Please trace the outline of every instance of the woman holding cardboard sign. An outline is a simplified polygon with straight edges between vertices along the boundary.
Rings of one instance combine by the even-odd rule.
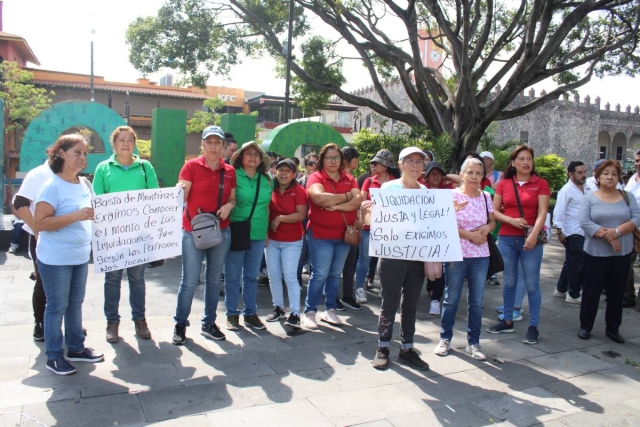
[[[94,190],[97,195],[134,190],[153,189],[159,187],[155,171],[151,163],[138,157],[134,152],[137,135],[130,126],[120,126],[112,132],[110,139],[114,153],[109,159],[102,162],[96,167],[93,183]],[[126,268],[129,285],[131,311],[136,333],[141,339],[151,339],[151,334],[146,323],[145,312],[145,264]],[[119,339],[118,331],[120,322],[119,307],[121,282],[124,269],[105,273],[104,294],[104,311],[107,322],[106,339],[108,343],[117,343]]]
[[[460,175],[462,179],[462,186],[452,191],[454,200],[461,209],[456,209],[456,217],[463,256],[463,261],[445,263],[446,282],[441,324],[441,340],[434,352],[440,356],[446,356],[450,348],[458,305],[464,285],[464,278],[468,277],[468,344],[465,350],[476,360],[486,360],[486,356],[481,351],[479,342],[482,313],[482,302],[489,261],[489,247],[487,243],[487,236],[495,227],[491,196],[480,188],[483,176],[483,166],[480,160],[473,158],[467,158],[462,165]]]
[[[36,251],[38,270],[42,278],[47,299],[44,317],[44,330],[47,360],[45,368],[58,375],[70,375],[75,373],[77,369],[68,362],[100,362],[105,356],[84,346],[85,338],[82,328],[82,306],[85,293],[91,247],[91,222],[94,217],[94,211],[91,205],[92,188],[87,179],[77,176],[86,167],[89,145],[80,134],[62,135],[49,151],[49,165],[55,176],[46,182],[36,199],[34,221],[39,237]],[[64,339],[67,347],[66,358],[62,346],[63,336],[61,328],[64,317],[65,327]]]
[[[382,291],[382,299],[381,310],[378,323],[379,345],[375,356],[372,362],[373,367],[377,369],[387,369],[389,364],[389,352],[396,312],[401,305],[401,346],[398,361],[419,370],[429,370],[429,365],[420,358],[413,348],[413,340],[415,332],[416,309],[425,277],[423,261],[419,261],[399,259],[381,258],[380,265],[380,280]],[[383,183],[381,189],[409,189],[421,191],[426,190],[425,186],[419,183],[418,179],[422,176],[426,154],[417,147],[408,147],[401,151],[399,157],[399,167],[402,172],[401,178]],[[364,213],[370,209],[372,202],[368,201],[362,204]]]

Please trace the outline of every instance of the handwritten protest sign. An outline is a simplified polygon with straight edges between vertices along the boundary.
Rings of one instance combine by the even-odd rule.
[[[371,216],[369,251],[369,256],[397,259],[425,261],[462,261],[462,254],[453,202],[453,196],[450,190],[371,189],[371,198],[374,203]]]
[[[94,197],[92,201],[95,217],[92,229],[92,243],[95,273],[100,273],[118,270],[170,257],[181,255],[182,223],[182,208],[183,194],[181,188],[168,188],[118,192]]]

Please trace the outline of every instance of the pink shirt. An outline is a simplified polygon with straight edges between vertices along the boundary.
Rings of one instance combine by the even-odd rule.
[[[453,191],[454,200],[459,203],[468,201],[468,204],[462,209],[456,213],[456,217],[458,228],[469,231],[484,226],[487,222],[487,207],[489,214],[493,212],[491,196],[487,192],[482,192],[483,197],[469,197],[457,189]],[[477,245],[466,239],[460,239],[463,258],[477,258],[490,256],[487,242],[482,245]]]

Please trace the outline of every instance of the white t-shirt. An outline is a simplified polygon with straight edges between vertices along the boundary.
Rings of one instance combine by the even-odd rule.
[[[389,188],[402,189],[404,188],[401,179],[393,179],[395,180],[388,181],[382,184],[381,188],[385,189]],[[419,183],[420,187],[421,190],[425,190],[428,189],[424,185]]]
[[[61,229],[53,231],[40,231],[36,251],[38,260],[49,265],[80,265],[89,261],[91,249],[91,237],[92,223],[89,219],[84,221],[76,221]],[[91,207],[91,191],[87,183],[81,178],[79,184],[73,184],[65,181],[56,175],[44,184],[44,186],[36,198],[36,203],[45,202],[54,207],[54,217],[65,215],[86,207]]]
[[[27,173],[19,190],[16,194],[16,196],[21,196],[31,201],[30,210],[33,217],[35,210],[35,201],[38,194],[43,187],[44,184],[55,175],[51,169],[47,160],[45,163],[33,169]],[[23,229],[33,235],[34,233],[29,226],[25,223]]]

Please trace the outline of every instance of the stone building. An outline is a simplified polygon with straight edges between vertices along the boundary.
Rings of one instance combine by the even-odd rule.
[[[600,158],[620,160],[626,168],[633,168],[634,152],[640,149],[640,115],[638,106],[633,108],[628,105],[623,110],[619,104],[613,108],[607,103],[602,106],[599,96],[593,100],[588,96],[581,100],[578,95],[565,96],[560,99],[550,102],[523,116],[498,122],[497,139],[498,143],[515,140],[531,145],[537,155],[554,153],[564,158],[567,164],[573,160],[582,160],[589,168]],[[365,107],[360,107],[352,116],[353,131],[367,128],[392,134],[402,129],[406,129],[406,125],[390,119],[382,118],[370,109]],[[386,88],[391,98],[400,107],[420,117],[418,111],[410,102],[401,84],[393,83]],[[531,101],[536,95],[532,88],[527,94],[521,94],[513,101],[512,106],[517,107]],[[356,95],[379,101],[379,96],[371,86],[353,92]],[[497,87],[494,91],[498,92],[501,88]]]

